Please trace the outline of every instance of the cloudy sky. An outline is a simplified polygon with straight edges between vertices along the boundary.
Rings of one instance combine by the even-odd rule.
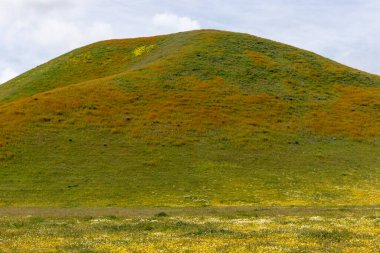
[[[170,33],[188,30],[207,28],[244,32],[297,46],[320,54],[353,67],[373,73],[380,74],[380,0],[375,0],[0,0],[0,83],[61,54],[83,45],[103,39],[136,37]]]

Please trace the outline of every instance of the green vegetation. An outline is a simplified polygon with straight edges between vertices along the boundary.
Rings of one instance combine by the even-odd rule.
[[[65,129],[53,130],[48,128],[41,133],[28,135],[13,150],[17,156],[13,159],[2,162],[0,194],[3,205],[86,206],[173,206],[242,205],[368,205],[379,204],[380,168],[379,146],[372,144],[347,140],[313,139],[302,138],[295,139],[289,145],[284,138],[281,143],[274,146],[273,141],[264,142],[272,148],[264,146],[255,151],[246,150],[236,144],[220,142],[182,144],[178,145],[150,145],[140,139],[126,139],[123,134],[89,129],[70,131]],[[270,137],[279,142],[280,137]],[[300,144],[293,144],[297,140]]]
[[[303,214],[296,211],[291,211],[286,215],[276,214],[276,210],[269,210],[270,215],[263,215],[260,211],[247,213],[232,212],[221,214],[211,214],[203,213],[195,215],[189,212],[173,216],[161,215],[140,217],[135,215],[125,217],[117,216],[96,216],[55,218],[11,217],[0,218],[0,248],[6,252],[159,252],[297,252],[366,252],[377,253],[380,246],[380,218],[374,209],[364,214],[347,213],[336,210],[327,215]]]
[[[283,206],[365,206],[380,205],[380,78],[342,65],[309,52],[275,42],[244,34],[205,30],[156,37],[99,42],[73,51],[34,69],[0,86],[0,206],[222,206],[226,205]]]

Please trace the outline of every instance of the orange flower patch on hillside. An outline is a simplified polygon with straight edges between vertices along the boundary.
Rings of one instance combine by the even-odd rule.
[[[128,82],[136,85],[136,89],[125,89],[117,84],[113,79],[101,79],[86,83],[67,86],[10,103],[0,108],[0,127],[2,131],[0,137],[4,138],[27,129],[38,128],[42,126],[57,127],[82,128],[90,126],[116,133],[121,133],[153,143],[185,143],[209,134],[217,140],[226,135],[229,140],[238,142],[258,133],[278,132],[291,133],[304,129],[305,123],[313,132],[354,137],[378,136],[380,128],[379,115],[379,88],[367,89],[337,86],[336,91],[341,95],[337,101],[331,102],[302,104],[296,101],[289,101],[282,98],[264,93],[256,94],[248,93],[220,77],[209,80],[201,80],[194,76],[183,77],[181,82],[168,89],[164,86],[173,84],[163,84],[156,80],[140,80],[138,75],[125,74]],[[301,113],[296,107],[311,108],[309,115],[308,109]]]
[[[17,131],[21,131],[27,126],[33,127],[43,124],[48,124],[52,126],[63,126],[67,124],[78,126],[84,126],[88,124],[108,127],[113,127],[119,124],[115,117],[123,113],[123,105],[128,103],[133,97],[116,88],[103,83],[97,82],[90,85],[69,86],[57,89],[51,92],[37,94],[29,98],[19,100],[8,105],[0,109],[0,120],[2,129],[9,129],[13,132]]]
[[[252,59],[255,66],[260,66],[272,69],[278,68],[278,63],[271,58],[264,54],[258,52],[252,51],[247,51],[247,55]]]
[[[161,84],[153,82],[142,83],[139,85],[146,85],[144,94],[124,90],[109,80],[97,80],[90,83],[79,84],[56,89],[46,93],[42,93],[14,102],[3,108],[0,114],[1,128],[20,131],[26,127],[37,127],[45,125],[59,127],[81,128],[91,126],[109,130],[114,133],[125,133],[148,141],[152,143],[169,142],[186,142],[203,135],[210,131],[222,132],[232,137],[237,130],[241,136],[249,135],[260,129],[279,131],[289,131],[287,106],[282,100],[264,93],[255,95],[244,94],[242,90],[219,77],[209,80],[200,80],[192,75],[183,79],[180,90],[162,90]]]
[[[334,135],[347,136],[357,139],[368,137],[380,137],[380,87],[366,88],[367,89],[356,87],[336,86],[336,90],[340,93],[340,97],[326,108],[319,108],[313,111],[308,125],[311,130],[315,132]]]

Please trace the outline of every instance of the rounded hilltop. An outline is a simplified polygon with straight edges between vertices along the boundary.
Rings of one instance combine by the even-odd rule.
[[[198,30],[154,37],[102,41],[72,51],[33,69],[0,86],[0,163],[2,168],[0,182],[6,193],[0,197],[0,204],[35,205],[133,206],[139,205],[292,205],[379,204],[379,133],[380,77],[353,69],[313,53],[280,43],[246,34],[212,30]]]

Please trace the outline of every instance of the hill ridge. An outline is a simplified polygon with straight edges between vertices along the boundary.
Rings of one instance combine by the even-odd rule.
[[[161,39],[164,40],[169,37],[173,36],[190,35],[198,37],[205,33],[209,32],[214,33],[219,33],[227,35],[235,34],[234,33],[221,31],[217,30],[196,30],[196,31],[176,33],[176,34],[163,35],[159,36],[128,39],[107,40],[94,43],[80,48],[72,51],[52,60],[49,61],[45,64],[39,66],[30,71],[27,72],[3,84],[0,92],[7,88],[10,88],[19,82],[22,82],[22,79],[29,78],[25,75],[31,72],[39,72],[41,68],[45,67],[49,64],[55,64],[57,60],[63,57],[68,57],[74,54],[78,53],[78,50],[84,50],[84,52],[88,52],[92,48],[99,46],[106,46],[111,43],[135,43],[148,42],[152,40],[157,40]],[[145,60],[152,58],[152,55],[146,55],[146,57],[139,60],[127,68],[130,70],[141,67],[141,63],[154,63]],[[365,74],[372,77],[378,77],[375,75],[371,74],[345,66],[339,63],[335,62],[323,57],[323,59],[331,61],[334,64],[338,64],[359,73]],[[247,34],[242,33],[238,33],[238,35],[251,37],[259,40],[268,41],[272,43],[278,43],[273,41],[264,39],[254,36]],[[319,57],[318,55],[312,52],[306,50],[302,50],[302,52]],[[294,47],[283,44],[280,44],[293,49],[297,49]],[[110,75],[120,73],[124,71],[120,70],[120,72],[109,73]],[[161,53],[160,52],[154,52],[153,57],[154,59],[154,55]],[[133,47],[128,50],[132,51],[137,47]],[[164,46],[166,47],[170,47],[170,43]],[[77,83],[76,81],[71,83]],[[3,96],[5,94],[0,94]]]

